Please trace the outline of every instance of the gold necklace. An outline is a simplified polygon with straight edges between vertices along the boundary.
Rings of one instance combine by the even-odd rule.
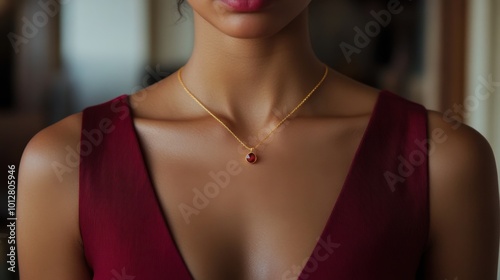
[[[277,129],[297,110],[303,105],[306,101],[322,84],[326,78],[328,74],[328,67],[329,66],[325,65],[325,71],[323,76],[321,79],[316,85],[296,107],[287,115],[269,132],[267,136],[254,146],[250,147],[241,140],[229,127],[202,104],[200,100],[194,96],[184,83],[181,75],[183,67],[178,70],[178,79],[184,90],[190,96],[209,114],[223,126],[240,144],[246,148],[249,152],[246,156],[246,161],[253,164],[257,162],[257,156],[254,151],[256,150],[258,146],[270,137],[276,129]]]

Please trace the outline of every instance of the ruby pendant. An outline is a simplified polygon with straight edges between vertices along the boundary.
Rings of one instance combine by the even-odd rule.
[[[251,152],[247,154],[246,157],[247,162],[251,163],[252,164],[256,163],[257,159],[257,156],[253,153]]]

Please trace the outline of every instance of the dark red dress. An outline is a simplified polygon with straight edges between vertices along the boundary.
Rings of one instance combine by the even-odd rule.
[[[427,112],[424,107],[382,90],[379,96],[365,133],[358,148],[339,196],[317,245],[303,270],[284,272],[283,279],[306,279],[319,280],[416,279],[428,239],[429,225],[428,156],[427,133]],[[108,102],[85,109],[83,113],[79,201],[79,220],[86,260],[96,280],[120,280],[193,279],[172,237],[166,220],[151,182],[134,126],[127,95],[123,95]]]

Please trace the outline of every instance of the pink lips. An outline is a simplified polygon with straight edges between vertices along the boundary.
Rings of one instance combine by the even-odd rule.
[[[237,12],[256,12],[262,9],[265,3],[269,1],[266,0],[220,0],[224,3],[234,11]]]

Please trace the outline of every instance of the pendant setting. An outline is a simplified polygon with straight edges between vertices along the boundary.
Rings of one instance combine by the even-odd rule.
[[[246,160],[248,163],[255,164],[257,161],[257,157],[255,153],[251,152],[246,155]]]

